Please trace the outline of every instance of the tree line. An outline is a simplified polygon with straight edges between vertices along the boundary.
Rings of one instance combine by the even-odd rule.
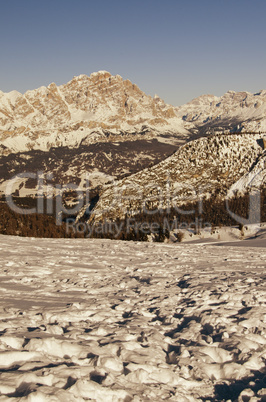
[[[206,223],[213,228],[216,227],[239,225],[240,230],[243,226],[228,213],[228,209],[232,212],[245,219],[248,219],[250,204],[250,196],[247,192],[245,195],[236,195],[226,203],[225,201],[219,199],[218,195],[202,200],[202,207],[199,211],[198,203],[191,203],[181,206],[179,211],[175,208],[153,212],[140,213],[131,217],[130,212],[122,219],[118,218],[108,224],[104,222],[98,222],[97,225],[85,225],[89,217],[87,213],[80,219],[81,230],[78,230],[80,226],[69,225],[69,220],[75,220],[75,216],[71,217],[67,215],[63,216],[62,223],[58,226],[55,214],[49,214],[45,213],[21,214],[11,209],[3,196],[0,200],[1,209],[0,212],[0,233],[6,235],[15,235],[27,237],[66,238],[104,238],[124,240],[147,241],[151,235],[153,240],[161,242],[168,238],[172,229],[176,229],[176,241],[182,241],[182,229],[189,227],[196,233],[200,231]],[[266,222],[266,190],[265,188],[260,191],[260,203],[258,203],[258,213],[262,222]],[[15,201],[16,205],[25,208],[31,208],[36,207],[37,199],[27,198],[17,198]],[[118,230],[107,230],[111,228],[115,228]],[[189,212],[184,215],[184,211]]]

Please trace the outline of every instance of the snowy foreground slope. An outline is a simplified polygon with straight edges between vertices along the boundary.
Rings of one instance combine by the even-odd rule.
[[[266,400],[266,372],[265,367],[266,351],[265,270],[266,248],[209,245],[137,243],[102,240],[29,239],[1,236],[0,269],[0,401],[128,401],[141,401],[250,400]]]

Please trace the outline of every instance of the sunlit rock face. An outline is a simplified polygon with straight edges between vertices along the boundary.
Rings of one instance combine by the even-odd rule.
[[[182,118],[178,117],[172,106],[168,105],[157,96],[153,97],[147,95],[134,84],[118,75],[114,76],[104,70],[90,75],[79,75],[66,84],[58,86],[54,83],[27,92],[23,95],[16,91],[8,93],[0,92],[0,140],[6,148],[5,153],[12,152],[27,151],[31,149],[41,149],[47,151],[52,147],[61,146],[77,147],[82,143],[90,144],[101,141],[110,141],[132,136],[143,135],[149,138],[162,134],[171,134],[175,137],[181,137],[188,133],[184,127]]]

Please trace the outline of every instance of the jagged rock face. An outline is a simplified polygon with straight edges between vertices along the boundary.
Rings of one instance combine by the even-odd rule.
[[[55,146],[65,146],[76,147],[82,144],[89,144],[101,141],[110,141],[110,136],[132,135],[149,133],[164,134],[171,133],[178,136],[187,133],[180,118],[176,116],[173,107],[166,104],[158,97],[148,96],[128,80],[124,80],[119,75],[113,76],[109,72],[101,71],[88,76],[82,75],[74,78],[65,85],[57,86],[53,83],[47,87],[43,87],[27,92],[23,95],[16,91],[5,94],[0,91],[0,140],[2,144],[2,152],[6,154],[11,151],[27,151],[31,149],[41,149],[46,151]]]
[[[212,195],[219,195],[222,199],[227,195],[228,189],[259,162],[264,153],[262,137],[258,134],[236,134],[234,135],[219,135],[195,140],[179,148],[177,152],[157,165],[144,170],[105,187],[91,217],[91,221],[95,222],[106,219],[111,220],[122,218],[127,214],[132,215],[149,210],[154,211],[161,209],[174,208],[192,201],[196,201]]]
[[[221,97],[217,97],[212,95],[203,95],[180,107],[175,109],[176,114],[183,119],[186,128],[200,134],[207,134],[219,131],[226,132],[226,131],[257,132],[266,132],[266,90],[263,90],[258,93],[254,94],[247,92],[239,92],[229,91]]]

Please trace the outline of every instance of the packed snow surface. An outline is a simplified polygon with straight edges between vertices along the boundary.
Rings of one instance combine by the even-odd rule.
[[[246,248],[232,245],[188,244],[169,244],[141,243],[85,239],[38,239],[1,236],[0,271],[0,401],[126,401],[171,401],[223,400],[258,401],[265,400],[266,380],[265,362],[266,356],[265,265],[266,247],[251,247],[251,240]],[[266,246],[262,241],[257,246]]]

